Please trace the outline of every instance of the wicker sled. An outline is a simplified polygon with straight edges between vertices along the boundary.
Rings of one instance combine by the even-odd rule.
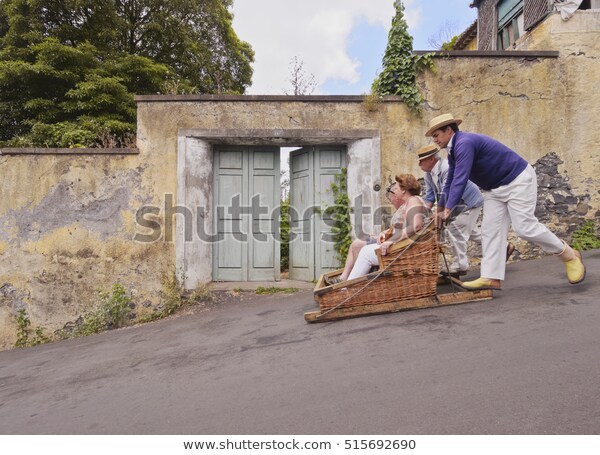
[[[330,272],[321,276],[314,290],[315,301],[319,304],[321,310],[305,313],[305,319],[309,322],[318,322],[413,309],[492,299],[492,291],[469,291],[438,294],[437,287],[439,276],[438,266],[440,249],[437,232],[431,222],[424,230],[410,238],[396,243],[389,250],[387,255],[383,256],[377,251],[379,270],[365,276],[328,286],[325,279],[339,276],[343,269]],[[460,281],[453,279],[455,283],[460,284]]]

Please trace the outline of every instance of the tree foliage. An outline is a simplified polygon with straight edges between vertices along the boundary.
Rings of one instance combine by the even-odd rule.
[[[383,69],[373,83],[372,92],[381,95],[398,95],[413,112],[420,112],[423,100],[420,92],[416,84],[416,73],[426,67],[433,68],[433,62],[430,55],[413,55],[413,39],[408,30],[408,26],[404,16],[404,5],[399,1],[395,1],[396,13],[392,21],[392,27],[388,36],[388,42],[382,62]]]
[[[134,132],[136,111],[132,94],[181,93],[243,93],[251,81],[253,52],[249,44],[239,40],[232,28],[231,0],[0,0],[0,142],[6,145],[27,146],[31,145],[65,147],[104,145],[106,138],[111,138],[112,145],[123,145]]]
[[[443,43],[440,50],[445,51],[451,51],[453,50],[460,35],[455,35],[448,41]]]

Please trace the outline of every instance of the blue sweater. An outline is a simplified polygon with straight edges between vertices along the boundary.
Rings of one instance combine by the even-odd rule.
[[[424,200],[433,204],[437,202],[439,203],[442,198],[442,193],[447,176],[449,167],[447,160],[442,158],[438,161],[437,168],[438,173],[436,182],[431,172],[426,172],[424,178],[426,193]],[[473,182],[468,181],[465,187],[461,200],[461,205],[463,205],[465,210],[483,206],[484,199],[478,187]]]
[[[440,204],[446,208],[452,209],[460,202],[469,179],[484,190],[488,191],[510,183],[527,167],[528,163],[514,151],[498,141],[484,135],[458,131],[454,136],[453,145],[448,155],[449,169]]]

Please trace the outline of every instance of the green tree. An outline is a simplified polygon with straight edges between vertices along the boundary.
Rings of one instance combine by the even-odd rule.
[[[420,92],[416,84],[416,73],[426,67],[433,68],[433,63],[429,54],[420,56],[413,55],[413,39],[408,30],[408,26],[404,16],[404,7],[401,1],[395,1],[396,13],[392,21],[392,27],[388,36],[388,42],[382,62],[383,69],[373,83],[372,92],[381,95],[398,95],[413,112],[420,112],[423,100]]]
[[[5,3],[1,0],[0,1],[0,37],[1,37],[5,36],[9,29],[8,17],[5,9],[3,3]]]
[[[233,0],[114,0],[117,19],[116,28],[117,48],[127,53],[145,56],[172,68],[179,79],[186,80],[200,92],[207,93],[242,93],[251,82],[252,70],[251,65],[254,55],[249,44],[238,39],[232,27],[233,16],[229,10]]]
[[[239,40],[232,29],[231,0],[0,0],[0,143],[19,146],[35,145],[64,147],[106,145],[106,137],[110,138],[110,145],[123,145],[136,129],[134,94],[179,93],[243,93],[251,81],[253,53],[249,44]]]
[[[28,45],[37,38],[49,36],[68,46],[75,46],[88,42],[96,47],[101,53],[122,53],[147,57],[158,63],[167,65],[179,79],[185,79],[200,92],[210,93],[227,92],[243,93],[251,82],[253,54],[250,44],[239,40],[232,27],[231,0],[3,0],[2,4],[10,26],[5,35],[5,42],[20,47]],[[3,23],[0,16],[0,32]]]
[[[93,46],[86,42],[73,47],[62,44],[55,38],[45,38],[38,43],[30,45],[25,52],[19,50],[20,59],[11,58],[16,49],[10,46],[0,51],[0,139],[11,145],[20,146],[38,145],[43,146],[70,147],[102,145],[103,138],[112,137],[114,146],[124,145],[125,138],[134,133],[136,112],[133,97],[137,86],[152,93],[159,90],[168,73],[168,68],[143,57],[124,55],[103,60],[103,55]]]

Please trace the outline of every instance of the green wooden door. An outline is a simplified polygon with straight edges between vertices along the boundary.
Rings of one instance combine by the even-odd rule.
[[[272,219],[279,213],[274,210],[280,205],[280,168],[279,147],[258,147],[223,146],[214,148],[214,186],[213,196],[215,231],[222,239],[213,244],[213,281],[276,281],[280,279],[280,250],[274,236],[279,227],[278,219]]]
[[[339,265],[334,246],[331,240],[331,223],[323,214],[326,208],[334,204],[334,200],[330,184],[345,165],[346,157],[345,146],[318,146],[316,147],[307,147],[291,152],[290,157],[290,212],[291,216],[290,225],[291,236],[289,252],[290,279],[311,281],[328,271],[335,270]]]
[[[274,211],[280,207],[281,195],[280,170],[280,151],[276,146],[271,148],[249,149],[249,193],[252,212],[249,218],[251,225],[252,234],[250,238],[248,256],[249,261],[248,276],[248,281],[280,281],[280,243],[275,241],[275,234],[279,235],[279,211]]]
[[[332,222],[331,217],[327,215],[326,208],[334,205],[334,198],[331,186],[335,179],[335,175],[339,174],[342,168],[346,166],[346,152],[344,147],[339,147],[318,146],[315,151],[314,165],[315,185],[315,203],[320,209],[319,213],[315,216],[315,230],[317,234],[315,241],[315,278],[318,278],[321,274],[338,269],[340,265],[332,238]]]
[[[289,277],[294,280],[311,281],[315,278],[315,260],[313,242],[313,235],[314,229],[311,209],[314,205],[314,185],[313,181],[314,167],[313,163],[314,157],[313,147],[306,147],[290,153],[290,232],[289,255]]]

